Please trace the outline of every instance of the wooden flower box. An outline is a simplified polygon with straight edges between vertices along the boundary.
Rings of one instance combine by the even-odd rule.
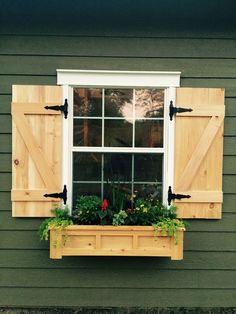
[[[179,260],[183,259],[183,235],[184,229],[181,229],[178,233],[178,240],[176,244],[174,237],[167,236],[163,236],[160,230],[157,238],[154,233],[154,228],[151,226],[122,226],[78,225],[67,226],[62,232],[54,229],[50,229],[50,258],[55,259],[60,259],[64,256],[156,256],[169,257],[173,260]]]

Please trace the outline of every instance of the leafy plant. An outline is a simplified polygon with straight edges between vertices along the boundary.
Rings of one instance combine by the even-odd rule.
[[[124,225],[125,224],[125,220],[128,216],[126,212],[127,211],[121,210],[116,214],[114,214],[113,220],[112,224],[116,226],[120,225]]]
[[[183,221],[178,219],[165,218],[161,218],[157,223],[152,224],[154,228],[154,234],[156,238],[157,238],[160,231],[161,230],[162,235],[166,236],[167,235],[172,237],[173,236],[174,236],[175,242],[176,245],[178,242],[178,231],[183,228],[185,228],[185,225]]]
[[[112,216],[113,214],[111,210],[109,209],[107,200],[105,198],[103,201],[98,197],[94,195],[90,195],[92,196],[80,196],[77,200],[75,213],[74,211],[76,223],[81,224],[98,225],[102,225],[107,224],[112,222]]]
[[[56,208],[52,210],[52,214],[53,213],[55,217],[52,217],[44,220],[41,224],[39,230],[39,235],[41,240],[48,240],[49,238],[49,233],[50,229],[56,229],[56,234],[57,236],[54,245],[56,248],[57,244],[57,238],[60,232],[68,226],[73,224],[73,222],[72,218],[69,214],[69,210],[67,207],[63,209],[61,208]],[[66,236],[65,239],[66,241]]]

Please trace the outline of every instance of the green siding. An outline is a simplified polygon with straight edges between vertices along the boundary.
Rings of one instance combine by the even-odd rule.
[[[186,23],[185,27],[150,27],[145,29],[139,26],[126,28],[119,26],[101,29],[81,26],[77,28],[36,26],[15,28],[3,26],[0,31],[0,66],[1,70],[0,99],[0,272],[0,306],[17,306],[40,307],[44,306],[145,307],[224,307],[235,306],[236,258],[236,236],[235,229],[236,207],[236,95],[236,31],[231,27],[223,28],[200,26],[190,29]],[[68,257],[58,260],[49,260],[48,243],[40,242],[37,233],[41,219],[12,218],[10,197],[11,183],[11,118],[10,114],[11,88],[12,84],[56,84],[56,72],[57,68],[86,69],[95,69],[181,71],[181,86],[194,87],[220,87],[226,89],[226,118],[224,140],[224,174],[223,181],[224,199],[222,220],[205,220],[191,221],[184,242],[184,261],[172,261],[166,258],[112,257]]]

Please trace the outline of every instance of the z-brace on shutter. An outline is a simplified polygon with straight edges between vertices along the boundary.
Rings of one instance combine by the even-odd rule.
[[[15,217],[47,217],[52,216],[51,209],[59,203],[58,199],[49,198],[45,198],[43,194],[50,193],[61,192],[61,137],[62,117],[60,111],[47,110],[43,108],[47,105],[61,105],[62,100],[61,95],[61,87],[57,86],[17,86],[13,86],[12,113],[13,126],[12,155],[12,171],[13,175],[12,182],[12,215]]]
[[[194,218],[217,219],[221,218],[221,212],[223,196],[222,191],[222,172],[223,150],[223,125],[225,108],[224,103],[224,89],[204,88],[178,88],[177,92],[176,107],[192,108],[193,111],[179,114],[177,114],[175,124],[176,128],[175,137],[175,162],[174,185],[174,193],[181,194],[191,195],[191,198],[179,200],[174,200],[178,209],[178,217],[187,218]]]

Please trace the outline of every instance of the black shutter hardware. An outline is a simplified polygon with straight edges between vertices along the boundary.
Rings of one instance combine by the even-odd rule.
[[[67,197],[67,189],[65,184],[63,190],[63,191],[59,193],[45,194],[44,193],[44,197],[48,197],[57,198],[63,199],[64,205],[66,205]]]
[[[169,185],[168,194],[168,203],[169,207],[171,205],[171,201],[177,199],[187,198],[191,198],[191,196],[190,195],[176,194],[172,193],[171,185],[170,187]]]
[[[59,106],[45,106],[44,108],[46,109],[58,111],[64,112],[64,116],[66,120],[67,119],[68,113],[68,103],[66,98],[64,104],[65,105]]]
[[[172,121],[174,115],[176,115],[176,113],[191,112],[194,110],[190,108],[178,108],[173,106],[173,101],[170,101],[169,112],[170,120]]]

